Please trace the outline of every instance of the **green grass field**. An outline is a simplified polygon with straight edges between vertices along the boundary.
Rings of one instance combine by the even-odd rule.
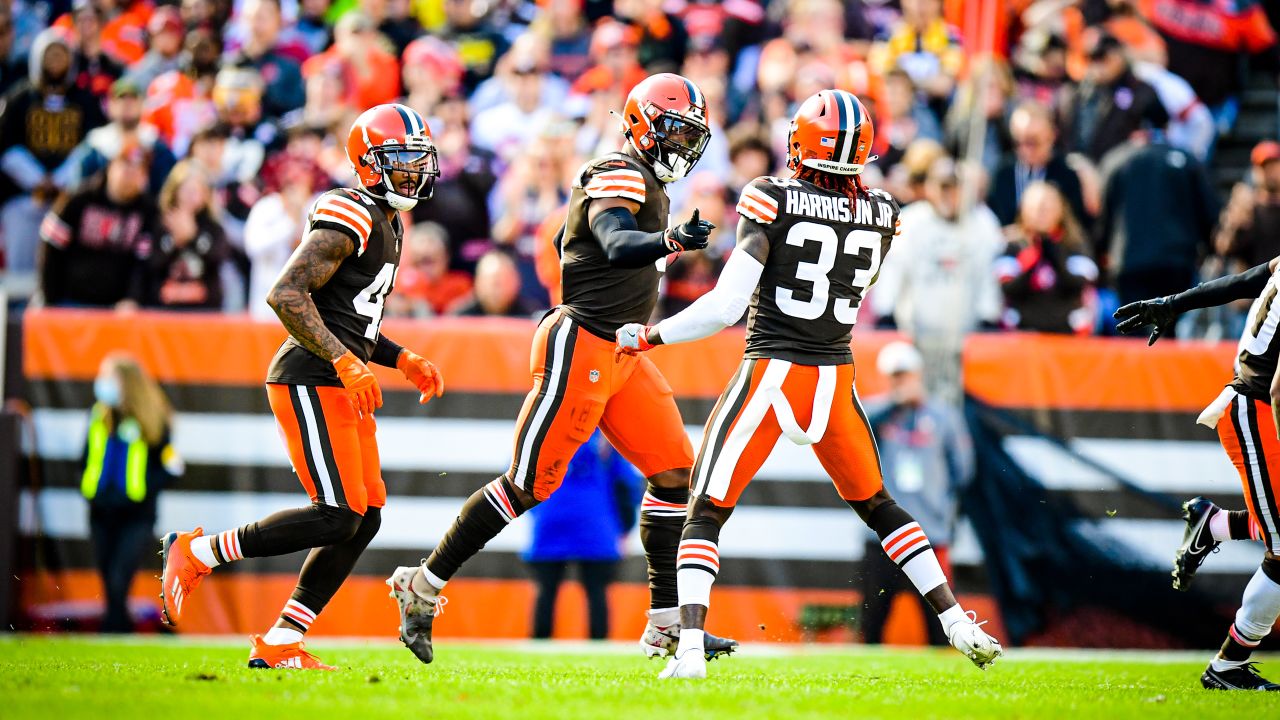
[[[1271,718],[1280,717],[1280,697],[1271,694],[1209,693],[1196,682],[1205,657],[1179,654],[1017,652],[983,673],[953,652],[844,649],[780,652],[775,647],[747,648],[736,657],[711,663],[711,678],[699,683],[657,681],[660,661],[646,661],[616,646],[554,645],[442,645],[432,666],[423,666],[399,646],[316,642],[312,649],[327,662],[343,666],[341,672],[256,671],[245,668],[246,646],[218,641],[187,641],[165,638],[113,640],[80,637],[0,636],[0,716],[8,719],[81,717],[266,718],[540,718],[736,718],[1009,718]],[[1280,661],[1270,667],[1280,675]]]

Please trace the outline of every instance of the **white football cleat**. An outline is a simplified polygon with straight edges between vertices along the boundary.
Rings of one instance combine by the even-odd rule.
[[[705,679],[707,675],[706,660],[702,652],[686,652],[672,657],[659,675],[659,679]]]
[[[976,612],[970,611],[965,613],[966,619],[954,623],[946,630],[950,644],[969,659],[980,669],[984,670],[1004,653],[998,640],[986,633],[981,627],[985,622],[976,622]]]
[[[648,660],[654,658],[672,657],[677,650],[681,628],[678,608],[647,611],[648,623],[638,643]],[[730,638],[722,638],[704,631],[704,656],[707,661],[733,654],[738,649],[738,642]]]

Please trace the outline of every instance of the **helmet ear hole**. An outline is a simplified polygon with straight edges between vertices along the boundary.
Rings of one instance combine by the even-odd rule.
[[[641,121],[639,117],[633,113],[629,113],[628,117],[630,122],[633,124],[637,124]]]

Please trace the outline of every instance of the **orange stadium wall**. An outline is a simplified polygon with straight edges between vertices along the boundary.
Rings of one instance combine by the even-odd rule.
[[[203,521],[209,531],[256,519],[258,511],[298,504],[261,389],[266,365],[284,335],[279,325],[226,316],[38,310],[26,314],[21,342],[34,456],[32,479],[23,484],[19,597],[24,622],[36,627],[69,627],[101,601],[87,546],[84,502],[78,498],[77,460],[93,378],[104,355],[121,349],[137,356],[168,390],[177,411],[174,440],[188,460],[189,474],[161,495],[161,524]],[[353,576],[313,628],[320,635],[395,636],[396,617],[382,580],[394,564],[410,564],[424,556],[467,494],[508,462],[512,412],[529,386],[527,348],[535,326],[529,321],[451,318],[426,321],[387,320],[384,333],[438,363],[446,379],[449,394],[422,409],[398,372],[376,368],[389,400],[378,422],[390,497],[382,531]],[[854,574],[864,543],[855,519],[811,468],[811,461],[781,447],[777,463],[764,469],[734,518],[740,535],[725,536],[725,566],[745,568],[737,579],[717,584],[713,626],[747,641],[856,640],[856,633],[838,621],[805,626],[806,616],[846,617],[859,600]],[[972,337],[964,353],[966,390],[991,405],[1016,410],[1047,427],[1074,413],[1148,414],[1190,421],[1230,377],[1231,347],[1167,342],[1148,349],[1140,342],[1019,335],[981,335]],[[528,637],[533,590],[519,562],[519,546],[495,542],[449,586],[451,604],[437,632],[442,637]],[[270,563],[251,559],[210,579],[186,606],[183,633],[249,633],[270,625],[290,591],[301,556]],[[735,329],[698,343],[657,349],[652,354],[680,399],[685,420],[694,435],[740,358],[743,333]],[[610,596],[613,638],[635,639],[648,598],[635,537]],[[964,603],[999,625],[997,607],[984,591],[981,550],[961,531],[951,552]],[[924,634],[918,606],[899,597],[887,637],[891,642],[920,643]],[[577,587],[561,594],[556,636],[585,637],[584,601]],[[148,566],[134,581],[135,605],[154,614],[157,568]],[[854,355],[866,364],[893,335],[872,332],[855,334]],[[883,393],[884,381],[873,369],[856,377],[863,398]],[[803,530],[835,533],[833,547],[815,547]],[[1239,481],[1227,476],[1224,486],[1239,494]],[[783,509],[771,510],[772,498],[784,496]],[[519,520],[505,535],[519,535]]]

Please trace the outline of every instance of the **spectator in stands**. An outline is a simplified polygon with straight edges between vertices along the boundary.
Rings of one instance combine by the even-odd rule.
[[[683,66],[689,41],[689,37],[682,21],[664,10],[664,0],[614,0],[614,15],[637,30],[639,39],[638,50],[638,60],[648,73],[677,72]]]
[[[403,54],[403,84],[405,96],[399,101],[419,112],[433,129],[438,105],[445,97],[457,97],[461,91],[464,70],[457,52],[453,47],[435,37],[428,36],[412,41]]]
[[[220,62],[220,46],[212,30],[199,27],[187,34],[179,70],[164,73],[157,77],[147,89],[143,121],[157,128],[162,138],[179,158],[185,156],[193,134],[216,122],[217,113],[212,94]]]
[[[181,60],[180,55],[182,49],[185,30],[179,11],[171,6],[162,6],[155,10],[147,24],[148,50],[142,59],[130,66],[127,71],[127,77],[132,81],[145,90],[156,78],[165,73],[179,69]]]
[[[222,172],[214,178],[226,191],[222,200],[223,214],[222,221],[230,242],[237,248],[243,248],[243,225],[250,209],[261,195],[260,174],[268,149],[284,138],[276,124],[262,118],[262,102],[263,84],[259,74],[249,69],[229,68],[219,72],[212,92],[219,123],[227,127],[228,135],[222,161]]]
[[[777,165],[771,150],[767,137],[755,127],[743,125],[729,132],[729,157],[730,167],[726,184],[726,191],[730,196],[730,201],[736,202],[737,196],[745,186],[757,177],[771,175],[775,172]]]
[[[530,28],[549,38],[550,47],[549,70],[571,84],[591,66],[590,52],[592,33],[583,11],[583,0],[549,0],[544,4],[545,10]]]
[[[1008,130],[1014,86],[1012,76],[1006,64],[999,60],[983,59],[973,65],[967,78],[959,86],[946,117],[946,145],[954,156],[978,161],[988,176],[993,175],[1012,146]],[[977,128],[973,127],[976,112],[981,119]]]
[[[948,24],[943,17],[943,0],[902,0],[902,17],[874,45],[871,57],[872,66],[882,74],[897,66],[909,74],[919,89],[924,92],[938,116],[944,115],[946,102],[955,88],[957,80],[964,67],[965,58],[958,30]]]
[[[1253,183],[1242,182],[1235,185],[1215,236],[1215,250],[1220,256],[1236,261],[1238,270],[1254,267],[1280,255],[1280,143],[1269,140],[1257,144],[1252,150],[1251,157]]]
[[[1047,182],[1037,181],[1030,184],[1022,194],[1018,223],[1012,230],[1012,238],[995,264],[995,272],[1003,293],[1006,307],[1002,323],[1005,327],[1036,332],[1089,334],[1094,325],[1094,317],[1086,302],[1088,290],[1098,281],[1098,268],[1089,255],[1087,238],[1074,217],[1061,192]]]
[[[1139,6],[1146,18],[1164,38],[1167,47],[1170,71],[1188,81],[1197,96],[1211,109],[1221,134],[1233,127],[1238,110],[1238,96],[1243,87],[1241,62],[1256,57],[1256,64],[1274,73],[1280,62],[1280,50],[1273,27],[1269,23],[1261,3],[1254,0],[1244,0],[1234,3],[1217,3],[1200,0],[1139,0]]]
[[[108,123],[89,132],[85,138],[76,148],[68,160],[77,170],[73,184],[78,184],[104,170],[107,164],[123,147],[135,145],[140,147],[150,156],[149,191],[157,194],[176,161],[172,153],[160,138],[156,128],[141,122],[143,112],[142,89],[130,76],[113,82],[107,104]]]
[[[1157,132],[1137,136],[1109,156],[1103,166],[1103,202],[1096,239],[1098,256],[1106,255],[1106,266],[1114,279],[1120,304],[1176,293],[1195,284],[1197,262],[1207,249],[1219,212],[1219,204],[1204,168],[1191,154],[1167,145]]]
[[[443,0],[446,24],[437,35],[460,50],[465,47],[467,51],[462,57],[465,68],[464,87],[468,93],[476,89],[478,84],[492,75],[497,61],[508,49],[508,41],[490,20],[491,4],[475,2],[471,0]]]
[[[454,308],[453,315],[476,317],[513,317],[528,318],[538,312],[539,308],[522,296],[521,275],[516,263],[509,253],[500,250],[492,250],[481,257],[476,266],[475,280],[471,299]]]
[[[401,56],[410,43],[424,34],[424,30],[418,19],[410,14],[410,0],[358,0],[359,10],[369,17],[375,28],[390,44],[396,57]]]
[[[305,100],[304,86],[298,62],[276,51],[282,25],[280,0],[244,0],[239,16],[244,35],[243,45],[238,51],[228,56],[224,62],[226,68],[246,68],[258,71],[264,85],[263,114],[266,118],[277,119],[286,113],[302,106]]]
[[[589,637],[594,640],[606,639],[609,633],[608,586],[612,583],[621,553],[622,542],[636,523],[638,507],[643,490],[639,473],[623,459],[604,438],[599,430],[570,459],[562,486],[567,492],[559,492],[530,511],[532,522],[530,543],[522,558],[529,564],[537,586],[533,618],[533,639],[546,639],[552,637],[557,596],[570,564],[576,565],[579,579],[587,599]]]
[[[333,39],[329,22],[325,19],[332,3],[332,0],[298,0],[298,12],[294,28],[300,39],[306,46],[310,55],[319,54],[329,47]]]
[[[124,67],[104,50],[103,17],[98,7],[90,2],[77,2],[73,10],[73,20],[71,28],[72,43],[75,49],[72,65],[76,68],[76,86],[98,97],[106,95],[112,83],[123,75]]]
[[[905,207],[924,198],[926,181],[931,167],[938,159],[948,155],[940,142],[927,139],[917,139],[908,146],[900,162],[892,167],[884,180],[885,188],[890,191],[901,206]]]
[[[66,190],[75,173],[74,167],[65,161],[90,130],[104,123],[100,100],[74,85],[75,72],[71,47],[59,30],[50,28],[40,33],[31,46],[28,78],[16,84],[3,99],[0,109],[0,169],[3,173],[0,195],[5,200],[0,215],[0,226],[3,230],[7,270],[27,275],[34,271],[38,231],[45,213],[59,192]]]
[[[40,292],[44,304],[50,306],[136,307],[140,292],[142,265],[151,252],[153,229],[158,219],[155,206],[146,192],[149,159],[140,147],[125,147],[108,165],[103,182],[93,184],[61,200],[46,216],[41,225]]]
[[[400,95],[400,66],[397,57],[382,46],[381,37],[368,16],[356,10],[344,15],[335,25],[333,46],[307,60],[303,68],[304,77],[317,72],[336,72],[341,75],[346,92],[345,105],[358,111],[383,103],[394,102]]]
[[[877,370],[889,380],[888,397],[868,400],[867,417],[876,437],[888,492],[924,529],[943,569],[950,574],[949,552],[956,533],[959,494],[971,483],[974,469],[973,447],[963,418],[954,408],[929,396],[923,376],[925,364],[922,354],[908,342],[896,341],[883,346],[876,359]],[[939,623],[930,621],[930,608],[902,572],[882,550],[878,537],[867,535],[863,572],[863,610],[860,624],[864,643],[881,644],[892,601],[900,591],[920,599],[929,645],[946,646],[948,641]]]
[[[397,275],[396,292],[387,298],[389,308],[394,314],[422,318],[447,314],[450,308],[469,297],[472,289],[471,276],[464,272],[449,269],[449,251],[447,245],[447,232],[440,224],[428,221],[414,224],[405,238],[405,252]]]
[[[690,189],[674,216],[689,216],[695,208],[699,210],[702,217],[716,225],[707,247],[701,252],[684,254],[667,265],[658,308],[661,317],[669,317],[682,310],[714,287],[726,260],[735,243],[733,224],[727,214],[733,210],[727,199],[725,186],[715,173],[700,170],[688,178],[684,184]]]
[[[11,6],[7,4],[0,4],[0,97],[7,94],[10,88],[26,75],[26,68],[14,60],[15,50],[15,23]]]
[[[635,28],[614,20],[600,21],[593,32],[590,53],[594,64],[574,82],[572,92],[579,96],[588,96],[601,91],[618,94],[625,97],[629,90],[649,75],[639,63],[638,45],[639,41]]]
[[[935,161],[929,169],[924,188],[925,202],[912,203],[901,211],[901,241],[885,259],[871,301],[878,318],[891,319],[916,342],[934,373],[929,377],[931,393],[950,402],[959,400],[959,361],[965,335],[977,329],[995,326],[1000,312],[1000,292],[991,268],[1003,244],[999,222],[987,206],[979,204],[964,210],[961,201],[961,179],[968,183],[978,182],[974,169],[964,168],[945,155]]]
[[[1044,181],[1055,186],[1067,201],[1073,216],[1081,222],[1087,222],[1088,216],[1085,209],[1080,180],[1063,155],[1056,149],[1057,131],[1050,110],[1036,102],[1025,102],[1010,115],[1009,131],[1014,147],[1013,157],[1003,163],[994,175],[987,202],[1003,227],[1013,225],[1016,220],[1023,193],[1033,182]]]
[[[900,68],[895,68],[886,73],[885,84],[886,119],[877,125],[877,133],[883,133],[888,141],[890,149],[880,161],[881,168],[890,168],[899,162],[907,147],[919,137],[941,142],[943,136],[941,128],[936,117],[920,99],[910,75]]]
[[[302,107],[284,116],[280,124],[285,127],[293,127],[303,125],[326,128],[333,132],[345,133],[350,127],[349,117],[352,113],[352,108],[347,103],[347,94],[342,66],[336,62],[314,65],[308,63],[305,83],[306,99]]]
[[[1078,86],[1069,90],[1062,102],[1061,120],[1065,150],[1069,152],[1080,152],[1096,163],[1111,149],[1123,143],[1134,133],[1146,127],[1166,127],[1169,118],[1154,89],[1134,76],[1122,46],[1113,36],[1099,34],[1088,51],[1089,65],[1085,80]]]
[[[1132,66],[1135,77],[1152,86],[1170,118],[1166,130],[1166,137],[1170,145],[1187,151],[1203,162],[1207,161],[1217,135],[1214,118],[1208,107],[1203,104],[1187,81],[1167,69],[1167,56],[1163,43],[1141,54],[1135,52]]]
[[[412,212],[413,222],[436,221],[448,231],[451,269],[473,271],[480,256],[492,246],[490,213],[488,199],[498,180],[497,161],[493,154],[472,144],[468,128],[466,102],[458,98],[452,98],[438,106],[438,124],[431,125],[436,143],[441,174],[435,185],[432,202],[419,203]]]
[[[196,310],[217,311],[223,308],[222,270],[231,259],[232,251],[221,225],[212,210],[212,183],[199,166],[188,160],[177,164],[159,193],[159,224],[150,253],[145,262],[142,296],[142,305],[173,310]]]
[[[1054,110],[1063,95],[1063,88],[1070,80],[1067,71],[1067,47],[1062,37],[1055,32],[1024,32],[1017,49],[1015,72],[1019,98],[1024,101],[1031,101]]]
[[[105,605],[101,628],[103,633],[130,633],[134,628],[128,605],[129,591],[134,577],[146,553],[154,552],[158,494],[184,472],[184,463],[171,443],[172,409],[163,391],[132,357],[114,353],[103,360],[93,385],[94,397],[84,449],[81,489],[89,505],[89,529],[96,567],[102,582]]]
[[[244,249],[250,260],[249,297],[248,306],[251,316],[261,319],[275,319],[275,314],[266,301],[267,295],[287,261],[303,238],[308,211],[318,192],[327,189],[315,186],[318,167],[310,157],[289,153],[280,159],[274,167],[265,189],[266,193],[254,203],[246,219],[244,229]]]
[[[511,149],[522,144],[521,133],[546,123],[561,113],[569,90],[567,83],[546,71],[547,51],[545,43],[535,36],[527,33],[516,40],[511,49],[498,63],[495,75],[481,84],[468,101],[473,119],[471,131],[474,142],[508,160]]]

